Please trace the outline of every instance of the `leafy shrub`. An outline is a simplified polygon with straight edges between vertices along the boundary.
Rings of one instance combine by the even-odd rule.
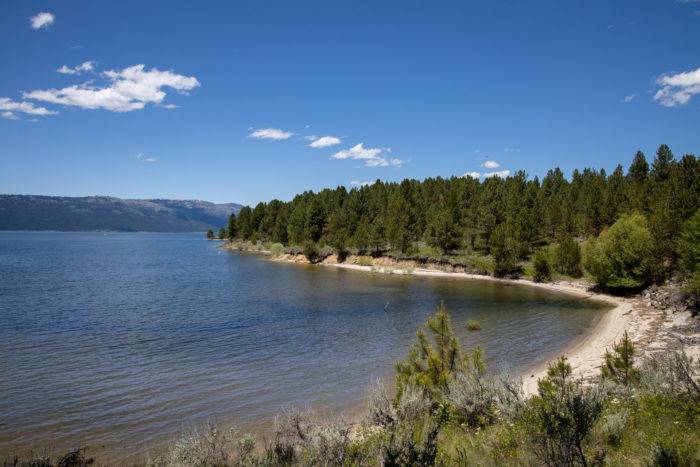
[[[470,318],[465,324],[466,329],[470,331],[476,331],[481,329],[481,325],[480,324],[477,320],[471,319]]]
[[[645,218],[639,212],[629,215],[623,215],[608,230],[601,233],[599,237],[589,240],[584,252],[584,266],[592,274],[599,285],[608,288],[636,288],[642,286],[649,280],[652,268],[653,240]]]
[[[284,253],[284,247],[285,246],[280,243],[273,243],[270,247],[270,252],[272,256],[277,257]]]
[[[582,275],[581,264],[581,248],[574,238],[569,234],[562,237],[555,249],[555,267],[558,272],[573,277],[579,277]]]
[[[304,250],[303,247],[296,245],[292,245],[284,248],[284,253],[290,255],[299,255],[303,254]]]
[[[531,423],[533,427],[532,438],[535,450],[541,461],[548,465],[588,465],[584,450],[584,442],[602,409],[603,402],[599,392],[595,388],[589,389],[583,388],[580,383],[571,381],[572,368],[563,357],[549,367],[546,377],[538,382],[538,395],[532,401]]]
[[[356,261],[356,264],[362,266],[371,266],[373,265],[373,261],[371,257],[367,256],[359,256]]]
[[[533,259],[534,273],[533,278],[535,282],[546,282],[551,280],[551,270],[549,261],[549,257],[545,249],[539,249],[535,254]]]
[[[314,242],[309,241],[304,244],[303,250],[303,254],[311,264],[316,263],[321,260],[320,252],[317,246]]]

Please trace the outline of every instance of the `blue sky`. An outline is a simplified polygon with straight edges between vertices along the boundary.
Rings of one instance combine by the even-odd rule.
[[[523,170],[534,177],[557,165],[566,172],[587,166],[610,169],[621,162],[626,168],[638,148],[651,158],[658,144],[668,143],[677,156],[700,153],[700,1],[396,2],[170,2],[14,1],[0,3],[0,153],[0,192],[76,196],[97,194],[136,198],[194,198],[222,202],[254,203],[273,198],[288,199],[299,192],[378,179],[390,180]]]

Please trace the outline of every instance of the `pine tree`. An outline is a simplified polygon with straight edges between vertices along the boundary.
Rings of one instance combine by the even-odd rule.
[[[612,353],[606,350],[604,359],[604,363],[601,369],[602,378],[614,381],[621,385],[628,386],[637,382],[639,378],[639,372],[634,366],[634,346],[626,331],[623,337],[618,343],[614,345]]]
[[[252,209],[248,206],[244,206],[239,212],[237,219],[237,224],[238,230],[240,237],[246,240],[250,239],[253,235],[254,231],[252,220]]]
[[[326,220],[324,207],[318,197],[314,197],[311,202],[306,212],[305,231],[305,238],[314,242],[318,242],[323,234]]]
[[[521,269],[518,262],[520,248],[510,226],[504,223],[496,227],[493,234],[491,244],[491,254],[494,260],[494,275],[497,277],[503,277],[517,275],[520,273]]]
[[[302,202],[298,202],[293,208],[289,217],[287,226],[288,240],[292,245],[299,245],[303,243],[305,239],[306,211],[306,207]]]
[[[218,239],[222,240],[226,238],[226,232],[225,228],[220,228],[218,232]]]
[[[229,241],[232,241],[237,237],[238,233],[235,213],[231,213],[228,220],[227,231]]]
[[[387,216],[387,236],[392,248],[402,253],[406,253],[410,247],[409,218],[408,204],[407,204],[399,189],[392,194],[389,202]]]
[[[210,227],[207,232],[207,239],[210,240],[214,239],[214,233],[212,229]]]
[[[628,192],[628,197],[631,203],[631,209],[645,212],[648,208],[647,204],[648,194],[648,189],[647,185],[649,170],[649,165],[643,152],[638,151],[635,156],[633,162],[628,171],[627,177],[629,181]]]
[[[564,234],[561,238],[555,250],[555,267],[558,272],[573,277],[579,277],[582,275],[581,264],[581,248],[574,238],[569,234]]]
[[[674,158],[673,154],[668,146],[662,143],[657,150],[655,159],[652,165],[652,174],[656,182],[663,182],[669,177],[671,168],[670,167]]]
[[[397,400],[400,399],[402,393],[407,385],[416,385],[422,387],[433,401],[441,401],[446,391],[448,384],[458,370],[465,369],[465,358],[461,351],[459,343],[452,329],[450,316],[442,303],[435,314],[427,319],[425,329],[420,329],[417,333],[417,340],[413,345],[406,359],[396,364],[397,392]],[[477,358],[474,362],[483,364],[483,354],[481,359]],[[427,332],[431,333],[429,338]]]

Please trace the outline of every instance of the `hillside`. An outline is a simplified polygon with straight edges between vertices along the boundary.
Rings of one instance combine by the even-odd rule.
[[[204,231],[209,228],[217,228],[225,225],[230,212],[239,212],[240,206],[233,203],[219,204],[196,200],[166,200],[162,199],[142,200],[121,199],[110,197],[66,197],[23,195],[0,195],[0,230],[114,231],[186,232],[191,231]]]

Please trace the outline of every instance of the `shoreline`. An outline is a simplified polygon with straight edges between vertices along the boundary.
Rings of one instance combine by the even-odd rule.
[[[585,382],[591,381],[599,375],[605,352],[621,339],[626,331],[637,348],[637,357],[668,349],[684,348],[690,356],[700,357],[700,332],[691,322],[690,313],[669,314],[664,310],[656,309],[640,295],[623,297],[592,291],[592,284],[581,281],[559,281],[540,283],[525,279],[506,279],[460,271],[448,271],[418,267],[414,263],[383,257],[371,259],[372,265],[356,264],[358,257],[350,256],[340,264],[334,254],[314,265],[371,273],[489,281],[532,287],[606,304],[610,306],[586,333],[574,339],[562,348],[555,356],[518,371],[515,376],[522,378],[524,395],[528,397],[537,394],[537,381],[546,375],[548,366],[562,356],[566,357],[572,368],[572,376]],[[255,253],[267,256],[273,261],[302,264],[311,264],[301,255],[283,254],[275,257],[267,250],[243,250],[222,244],[223,249],[248,253]]]

